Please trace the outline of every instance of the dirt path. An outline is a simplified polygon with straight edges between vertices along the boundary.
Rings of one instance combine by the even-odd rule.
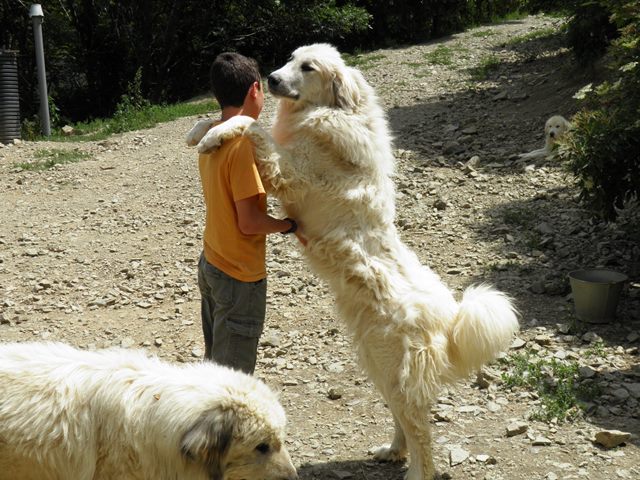
[[[541,146],[543,121],[552,114],[574,112],[573,93],[587,81],[571,69],[570,57],[556,37],[517,41],[558,30],[559,20],[531,16],[525,20],[484,27],[424,45],[377,51],[356,60],[385,103],[396,139],[398,206],[397,220],[405,241],[456,290],[478,281],[490,281],[513,296],[522,312],[520,340],[505,361],[491,365],[488,383],[470,380],[443,392],[434,408],[434,456],[443,476],[458,479],[640,479],[640,369],[638,365],[640,302],[638,248],[619,226],[592,222],[576,202],[576,191],[559,163],[519,165],[515,155]],[[188,118],[95,143],[26,142],[0,148],[0,341],[57,340],[88,348],[120,345],[145,348],[173,362],[197,361],[202,351],[195,263],[200,252],[203,208],[194,151],[185,147],[183,139],[194,119]],[[325,286],[308,270],[293,242],[273,235],[268,249],[269,297],[267,325],[256,373],[279,391],[290,420],[290,449],[303,479],[401,480],[402,465],[377,465],[367,451],[387,441],[393,429],[389,412],[354,360],[353,351]],[[570,422],[539,421],[528,418],[543,402],[534,388],[508,388],[499,377],[512,371],[526,351],[537,360],[579,363],[582,381],[598,387],[583,416]],[[624,271],[634,280],[621,302],[618,324],[575,328],[566,275],[572,269],[597,264]],[[17,163],[33,161],[41,149],[78,149],[91,155],[88,160],[43,171],[22,170]],[[595,432],[616,428],[635,435],[625,446],[607,450],[592,442]],[[505,429],[514,422],[526,423],[526,432],[508,437]],[[268,123],[274,108],[270,99],[263,120]]]

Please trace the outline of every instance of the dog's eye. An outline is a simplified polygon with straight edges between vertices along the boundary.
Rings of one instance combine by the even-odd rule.
[[[264,454],[268,453],[270,449],[269,444],[265,443],[260,443],[257,447],[256,445],[256,450],[261,453]]]
[[[314,71],[314,68],[310,65],[312,64],[307,63],[303,63],[301,66],[301,70],[306,72],[313,71]]]

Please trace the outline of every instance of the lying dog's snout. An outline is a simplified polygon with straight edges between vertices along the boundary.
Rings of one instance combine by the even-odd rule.
[[[554,131],[550,131],[549,136],[553,138],[555,137],[555,133]]]

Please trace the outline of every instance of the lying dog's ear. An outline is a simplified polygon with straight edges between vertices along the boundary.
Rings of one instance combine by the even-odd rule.
[[[230,446],[236,421],[235,414],[230,410],[210,410],[203,413],[193,426],[183,435],[180,446],[183,457],[188,460],[203,464],[211,474],[213,479],[222,480],[224,469],[222,462]]]
[[[336,74],[333,80],[333,90],[335,105],[336,107],[349,110],[350,109],[354,109],[360,101],[360,90],[357,76],[361,74],[356,70],[348,67],[343,70],[339,69]]]

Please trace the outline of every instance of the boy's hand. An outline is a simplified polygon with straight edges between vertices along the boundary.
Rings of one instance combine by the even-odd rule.
[[[300,230],[299,229],[294,233],[300,243],[305,247],[307,246],[308,240]]]
[[[186,138],[186,142],[188,146],[196,146],[215,122],[216,121],[210,118],[206,118],[198,121],[196,123],[188,133]]]

